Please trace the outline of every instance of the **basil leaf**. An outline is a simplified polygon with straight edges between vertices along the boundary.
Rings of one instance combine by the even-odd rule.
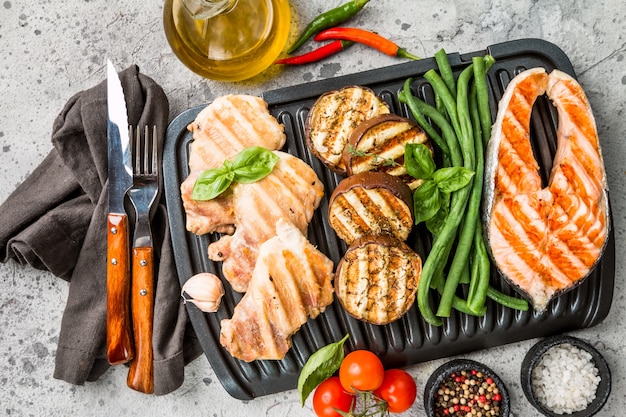
[[[250,147],[245,149],[233,158],[232,163],[232,169],[234,173],[234,180],[239,183],[252,183],[260,180],[270,173],[280,158],[275,154],[267,149],[258,147]]]
[[[425,222],[427,228],[435,237],[439,235],[441,230],[447,221],[449,215],[450,209],[450,193],[440,192],[439,191],[439,195],[440,207],[436,214]]]
[[[441,191],[446,192],[454,192],[468,185],[472,179],[475,173],[467,168],[461,167],[448,167],[446,168],[442,168],[436,171],[433,175],[433,179]]]
[[[270,174],[276,164],[280,159],[276,154],[262,147],[248,147],[240,152],[232,160],[225,160],[222,167],[209,169],[201,173],[196,180],[191,196],[192,200],[211,200],[227,190],[233,181],[240,183],[250,183],[258,181]]]
[[[298,390],[300,394],[302,406],[310,394],[318,385],[331,376],[338,370],[344,358],[344,351],[343,346],[349,335],[347,334],[344,338],[337,342],[324,346],[311,355],[301,370],[298,380]]]
[[[200,200],[204,201],[213,199],[228,189],[233,180],[234,176],[233,173],[224,167],[220,167],[207,170],[201,173],[196,180],[190,197],[194,200]]]
[[[439,189],[434,180],[425,180],[415,191],[413,196],[414,206],[414,216],[415,224],[418,224],[432,218],[440,210],[440,204]]]
[[[408,174],[417,179],[428,179],[432,177],[434,172],[435,172],[436,166],[429,148],[423,144],[418,144],[410,143],[405,145],[405,150],[404,163]]]

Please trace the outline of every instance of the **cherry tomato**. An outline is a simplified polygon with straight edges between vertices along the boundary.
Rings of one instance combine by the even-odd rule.
[[[346,355],[340,366],[339,373],[339,377],[342,385],[346,391],[354,394],[355,390],[363,391],[372,391],[376,389],[381,385],[384,375],[384,368],[382,363],[376,355],[370,351],[364,350],[356,350]]]
[[[354,400],[354,396],[348,393],[344,390],[338,377],[332,376],[321,383],[316,389],[313,396],[313,407],[315,412],[318,417],[341,417],[341,415],[334,410],[337,409],[347,413],[350,409]]]
[[[415,380],[405,371],[398,369],[391,369],[384,372],[384,378],[382,383],[379,388],[374,391],[375,395],[388,403],[388,411],[395,413],[403,412],[409,409],[415,401],[417,392]]]

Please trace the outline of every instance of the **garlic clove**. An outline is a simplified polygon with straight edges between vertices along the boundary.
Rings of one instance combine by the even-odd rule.
[[[184,303],[190,302],[197,306],[202,312],[216,312],[219,308],[222,296],[224,295],[224,288],[222,282],[216,275],[209,273],[200,273],[193,276],[186,281],[182,288],[181,293]]]

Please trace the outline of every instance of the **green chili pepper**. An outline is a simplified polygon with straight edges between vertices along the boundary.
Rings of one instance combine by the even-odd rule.
[[[329,28],[346,21],[358,13],[370,0],[353,0],[321,14],[311,21],[307,26],[300,37],[286,53],[291,54],[294,52],[307,41],[310,37],[324,29]]]

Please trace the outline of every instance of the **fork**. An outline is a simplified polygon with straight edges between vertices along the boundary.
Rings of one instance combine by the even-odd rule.
[[[151,132],[147,125],[143,135],[137,130],[136,135],[131,132],[133,155],[133,184],[128,193],[129,198],[135,210],[136,215],[132,253],[132,263],[131,306],[135,348],[135,357],[130,364],[126,385],[135,390],[146,393],[152,393],[154,389],[153,352],[152,343],[154,308],[154,258],[151,227],[150,226],[150,212],[156,201],[159,192],[157,135],[157,129],[154,125]]]

